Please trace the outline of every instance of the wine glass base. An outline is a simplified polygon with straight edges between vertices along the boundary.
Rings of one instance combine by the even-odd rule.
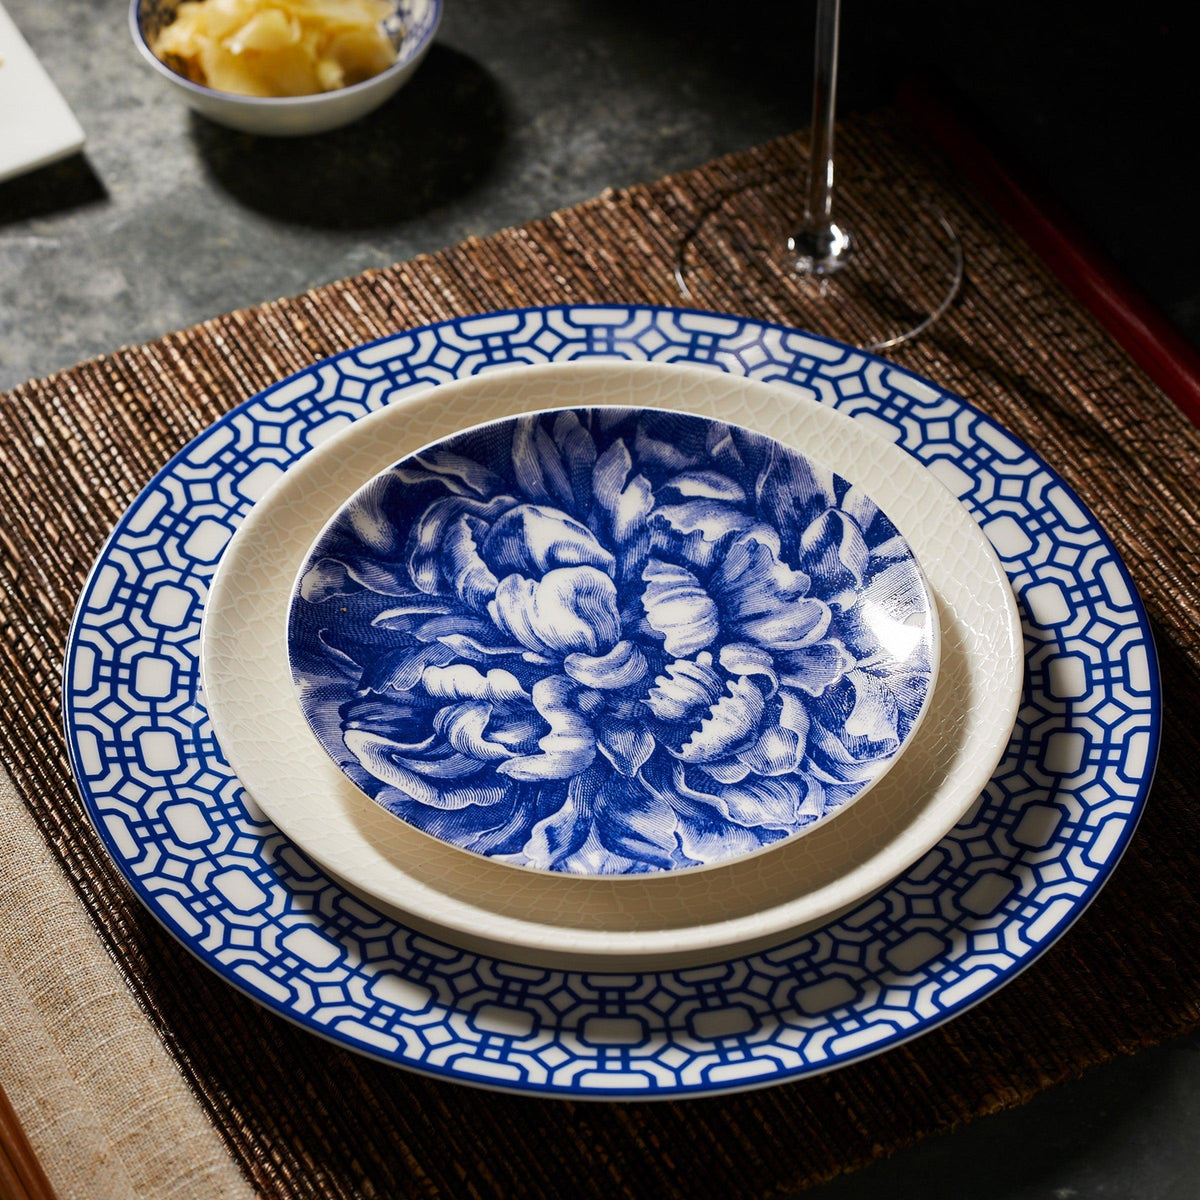
[[[731,289],[743,309],[874,351],[890,349],[926,331],[949,307],[961,288],[964,275],[963,249],[953,228],[941,211],[918,195],[902,196],[903,221],[880,221],[878,214],[897,211],[898,181],[872,177],[838,179],[838,221],[850,234],[850,247],[833,270],[825,270],[791,240],[797,224],[796,203],[807,182],[800,171],[746,179],[722,192],[702,212],[676,248],[675,279],[685,300],[727,308]]]

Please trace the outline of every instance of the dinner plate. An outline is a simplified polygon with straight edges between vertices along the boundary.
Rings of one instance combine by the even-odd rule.
[[[550,307],[468,317],[398,334],[321,362],[231,410],[164,467],[121,519],[84,586],[70,636],[64,672],[64,720],[72,762],[84,803],[117,867],[164,926],[220,975],[268,1007],[348,1048],[440,1077],[540,1095],[605,1098],[701,1095],[770,1084],[844,1065],[927,1031],[996,991],[1055,941],[1098,892],[1130,839],[1148,793],[1160,730],[1157,666],[1145,613],[1110,541],[1063,481],[1028,448],[966,402],[879,358],[793,330],[733,316],[628,305]],[[1026,641],[1024,697],[1011,742],[979,801],[954,830],[892,885],[831,924],[772,949],[705,967],[657,973],[585,974],[508,963],[465,951],[407,929],[344,891],[262,818],[219,753],[197,684],[200,618],[213,570],[236,526],[290,464],[353,421],[418,389],[497,367],[587,357],[689,362],[794,388],[864,422],[926,464],[968,507],[998,551],[1019,599]]]
[[[446,845],[521,870],[617,879],[709,870],[779,849],[857,804],[895,765],[918,730],[933,691],[938,659],[937,611],[916,559],[874,489],[882,471],[853,482],[804,450],[737,423],[732,414],[754,401],[735,396],[709,416],[675,406],[680,367],[618,367],[615,389],[594,365],[558,367],[541,412],[490,413],[489,394],[520,395],[545,368],[525,368],[517,381],[488,372],[440,397],[447,410],[473,403],[488,419],[405,452],[343,501],[307,552],[289,598],[287,652],[299,704],[320,746],[354,784],[394,817]],[[700,393],[714,376],[693,372]]]
[[[264,814],[319,864],[404,920],[457,946],[554,967],[626,970],[688,965],[773,944],[880,889],[941,838],[977,799],[1009,741],[1020,697],[1024,650],[1011,587],[991,545],[956,498],[911,456],[843,414],[791,389],[687,365],[588,361],[489,372],[396,402],[360,420],[301,459],[255,508],[225,550],[206,604],[201,650],[205,703],[223,754]],[[292,584],[331,508],[406,449],[418,447],[483,416],[557,406],[565,394],[598,403],[653,405],[751,422],[786,445],[801,446],[850,481],[870,488],[918,555],[942,615],[943,660],[929,714],[895,767],[864,800],[786,847],[697,876],[610,881],[536,877],[465,856],[390,818],[349,782],[315,741],[292,694],[285,631]]]

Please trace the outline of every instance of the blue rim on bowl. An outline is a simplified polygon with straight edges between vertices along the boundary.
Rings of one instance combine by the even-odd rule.
[[[256,97],[223,91],[199,84],[174,70],[153,52],[142,23],[156,10],[171,12],[184,0],[130,0],[129,25],[134,42],[142,56],[160,73],[168,77],[170,81],[199,96],[232,100],[254,107],[274,108],[304,106],[328,101],[330,97],[356,95],[378,87],[413,64],[430,46],[439,26],[442,13],[442,0],[421,0],[414,6],[411,0],[396,0],[395,9],[402,17],[415,9],[419,10],[419,18],[412,23],[405,22],[405,34],[398,47],[396,61],[379,74],[335,91],[283,97]]]
[[[914,555],[889,518],[866,493],[794,449],[750,430],[679,411],[609,407],[558,408],[478,425],[405,457],[354,493],[319,534],[296,580],[289,611],[288,654],[301,706],[318,741],[347,777],[386,810],[440,841],[512,866],[584,876],[629,877],[707,868],[752,856],[808,831],[866,793],[899,757],[924,716],[939,660],[936,609]]]

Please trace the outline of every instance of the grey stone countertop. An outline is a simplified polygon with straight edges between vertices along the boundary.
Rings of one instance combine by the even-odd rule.
[[[809,102],[812,5],[766,1],[734,10],[710,0],[449,0],[438,43],[412,83],[379,113],[335,138],[268,144],[225,132],[187,113],[140,61],[128,37],[125,0],[5,0],[6,6],[79,117],[89,137],[84,155],[0,186],[0,388],[205,318],[519,223],[617,186],[648,180],[803,125]],[[1194,44],[1172,6],[1125,10],[1115,22],[1084,6],[937,0],[902,5],[850,0],[843,12],[842,111],[878,105],[908,73],[936,71],[962,93],[1040,181],[1196,344],[1200,345],[1200,241],[1176,160],[1195,133]],[[928,1142],[808,1194],[831,1199],[945,1197],[991,1200],[1190,1199],[1200,1193],[1200,1036],[1192,1036],[1098,1069],[1025,1105]]]

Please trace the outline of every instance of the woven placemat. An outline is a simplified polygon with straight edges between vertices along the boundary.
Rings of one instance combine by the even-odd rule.
[[[428,321],[513,305],[583,301],[678,302],[669,264],[674,242],[716,191],[746,173],[793,169],[803,150],[792,138],[650,185],[612,193],[544,220],[288,300],[229,315],[17,388],[0,405],[0,695],[4,706],[3,755],[46,837],[58,854],[128,982],[252,1183],[269,1197],[781,1195],[855,1167],[932,1132],[1020,1101],[1099,1062],[1200,1024],[1200,808],[1195,804],[1200,753],[1194,714],[1200,706],[1199,434],[1067,296],[1039,262],[886,113],[848,126],[839,145],[847,168],[903,182],[868,213],[872,234],[901,226],[912,191],[936,197],[964,237],[970,279],[959,304],[927,337],[894,357],[976,403],[1032,443],[1080,492],[1110,532],[1144,595],[1162,660],[1167,716],[1156,787],[1140,832],[1110,886],[1064,941],[995,998],[913,1044],[824,1077],[719,1100],[649,1105],[588,1105],[520,1099],[433,1082],[354,1057],[262,1011],[192,960],[135,901],[93,834],[71,781],[61,731],[59,678],[70,613],[89,566],[110,527],[161,463],[230,406],[288,373],[351,344]],[[699,303],[770,320],[805,321],[804,305],[782,291],[772,301],[737,279],[713,279]]]

